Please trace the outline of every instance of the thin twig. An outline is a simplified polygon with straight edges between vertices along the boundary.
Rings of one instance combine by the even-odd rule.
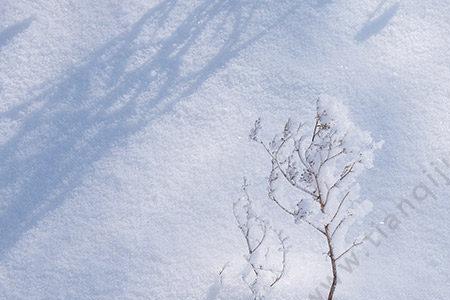
[[[333,223],[333,221],[334,221],[336,217],[339,213],[343,204],[350,193],[350,191],[348,191],[345,195],[340,202],[340,203],[337,209],[330,222],[328,223]]]
[[[364,242],[354,242],[350,247],[336,258],[336,261],[343,257],[343,256],[349,252],[354,248],[362,244]]]

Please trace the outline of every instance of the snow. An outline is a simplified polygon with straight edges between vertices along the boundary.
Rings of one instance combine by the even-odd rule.
[[[243,175],[250,180],[249,192],[264,217],[290,237],[287,275],[270,294],[270,299],[306,299],[327,276],[329,266],[313,231],[293,224],[265,196],[265,181],[271,164],[260,147],[248,141],[248,133],[257,117],[263,118],[266,133],[278,132],[288,117],[298,120],[309,120],[313,114],[317,97],[324,94],[343,100],[355,124],[385,144],[375,155],[372,169],[362,174],[360,195],[370,213],[359,227],[368,232],[377,226],[387,234],[378,247],[369,243],[359,250],[360,265],[339,284],[337,299],[447,299],[450,295],[450,235],[447,230],[449,210],[450,184],[433,168],[437,167],[450,177],[450,168],[439,159],[450,161],[448,134],[450,83],[450,7],[446,1],[429,0],[417,1],[366,0],[332,1],[261,1],[193,0],[129,1],[1,0],[0,11],[0,299],[215,299],[220,281],[218,273],[227,262],[231,263],[223,279],[222,299],[249,299],[248,290],[237,286],[244,263],[245,245],[233,216],[232,203],[239,198]],[[435,194],[421,201],[414,198],[415,188],[423,183]],[[381,223],[390,212],[402,222],[396,231]],[[404,215],[397,207],[401,199],[410,199],[416,208]],[[427,174],[436,178],[438,185],[432,184]]]

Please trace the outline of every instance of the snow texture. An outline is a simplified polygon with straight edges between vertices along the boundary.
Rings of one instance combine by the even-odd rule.
[[[326,95],[343,101],[353,122],[385,145],[374,156],[373,168],[359,176],[359,212],[365,216],[349,233],[369,232],[376,243],[368,242],[356,252],[359,264],[343,276],[335,299],[446,299],[450,298],[450,234],[447,229],[450,210],[450,141],[448,137],[450,82],[450,6],[447,0],[340,0],[250,0],[242,1],[220,0],[95,0],[0,0],[0,299],[249,299],[249,291],[237,275],[245,265],[245,245],[233,214],[232,205],[240,196],[243,175],[250,179],[249,194],[254,195],[255,211],[262,212],[273,228],[282,229],[289,240],[286,275],[268,295],[267,299],[307,299],[310,294],[325,293],[321,286],[329,272],[329,264],[314,230],[300,230],[264,196],[269,168],[266,153],[247,138],[254,121],[261,116],[267,133],[277,132],[289,116],[294,120],[310,120],[314,114],[317,96]],[[219,273],[227,262],[226,272]]]

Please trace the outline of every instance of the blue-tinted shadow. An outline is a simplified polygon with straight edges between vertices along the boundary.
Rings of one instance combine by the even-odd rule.
[[[30,26],[33,21],[33,17],[31,17],[8,27],[2,31],[0,33],[0,49],[5,46],[18,35],[24,31]]]
[[[380,15],[376,17],[372,16],[363,26],[359,32],[355,36],[355,41],[362,42],[367,40],[373,36],[381,32],[389,23],[399,10],[400,5],[399,1],[388,8]],[[381,4],[374,13],[375,14],[381,8]]]

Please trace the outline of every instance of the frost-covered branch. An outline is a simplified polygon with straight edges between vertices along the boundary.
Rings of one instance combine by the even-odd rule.
[[[345,229],[351,223],[346,221],[352,216],[351,209],[354,201],[357,196],[357,178],[363,170],[372,167],[374,150],[380,147],[382,143],[375,143],[367,132],[361,131],[348,117],[348,113],[345,107],[337,100],[329,97],[324,97],[317,100],[314,124],[309,134],[305,124],[301,123],[296,127],[290,118],[286,123],[281,133],[277,135],[268,143],[259,137],[259,133],[262,128],[261,118],[256,121],[250,133],[250,139],[260,144],[268,155],[271,161],[271,168],[268,180],[268,197],[283,211],[294,218],[296,222],[303,221],[325,237],[332,269],[333,281],[330,287],[328,299],[333,299],[338,279],[338,275],[336,261],[361,243],[355,241],[349,248],[339,251],[344,243]],[[299,191],[301,200],[296,203],[296,207],[286,199],[280,199],[277,195],[277,186],[285,182]]]
[[[263,299],[266,292],[280,281],[285,274],[286,266],[286,260],[288,249],[286,242],[287,238],[283,235],[281,231],[277,231],[270,226],[256,214],[252,206],[252,202],[247,189],[249,187],[245,178],[242,188],[244,196],[234,203],[233,207],[233,211],[235,218],[246,244],[247,251],[245,258],[251,271],[242,277],[244,281],[250,289],[255,300]]]

